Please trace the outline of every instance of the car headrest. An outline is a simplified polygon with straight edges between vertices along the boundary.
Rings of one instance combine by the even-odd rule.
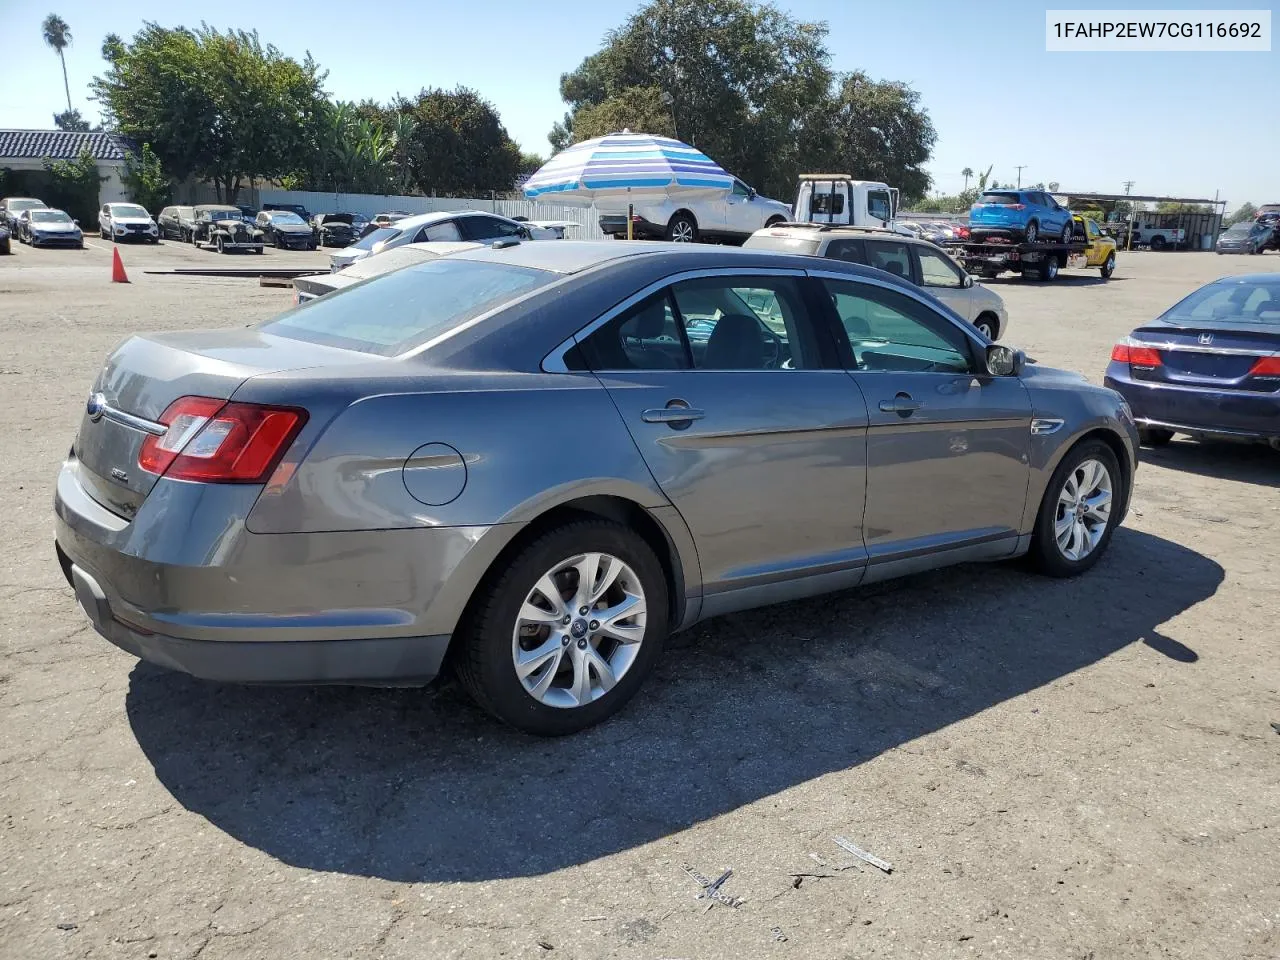
[[[665,331],[667,323],[665,309],[665,301],[659,300],[644,308],[636,317],[632,325],[633,336],[642,339],[655,339]]]

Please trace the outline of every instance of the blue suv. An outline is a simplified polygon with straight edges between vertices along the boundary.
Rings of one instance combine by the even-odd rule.
[[[1069,243],[1072,237],[1074,226],[1071,212],[1046,192],[1035,190],[989,190],[980,195],[971,208],[969,221],[972,241],[977,242],[992,236],[1024,240],[1029,243],[1044,241]]]

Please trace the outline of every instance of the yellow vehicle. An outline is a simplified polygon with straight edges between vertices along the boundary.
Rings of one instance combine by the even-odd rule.
[[[1099,267],[1102,278],[1107,280],[1115,270],[1117,245],[1114,239],[1102,233],[1094,220],[1078,215],[1074,215],[1075,238],[1084,237],[1086,242],[1083,252],[1078,253],[1073,251],[1068,257],[1067,267]]]

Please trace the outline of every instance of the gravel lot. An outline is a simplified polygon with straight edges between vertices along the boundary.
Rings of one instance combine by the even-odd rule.
[[[30,251],[0,259],[0,392],[7,549],[0,561],[0,958],[62,958],[623,957],[656,958],[1274,958],[1280,955],[1280,752],[1278,686],[1280,452],[1180,441],[1145,458],[1129,519],[1098,569],[1075,582],[1040,580],[1013,566],[975,566],[711,621],[681,638],[632,707],[615,721],[570,740],[536,741],[495,726],[453,690],[243,689],[208,684],[140,664],[91,632],[53,560],[50,501],[56,468],[72,439],[90,382],[109,349],[132,330],[244,324],[284,307],[290,293],[248,281],[147,276],[145,267],[240,260],[169,244],[123,250],[132,285],[109,284],[110,245],[91,239],[86,251]],[[1010,308],[1012,341],[1041,361],[1101,376],[1113,340],[1215,275],[1280,269],[1280,257],[1123,253],[1114,280],[1065,273],[1054,285],[992,281]],[[732,866],[724,891],[746,903],[707,910],[682,862],[711,877]],[[894,863],[893,873],[848,868],[837,834]],[[320,254],[270,252],[263,262],[325,262]]]

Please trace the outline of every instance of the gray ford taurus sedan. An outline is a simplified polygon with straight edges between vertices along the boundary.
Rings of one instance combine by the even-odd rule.
[[[965,561],[1001,560],[1027,553],[1047,575],[1077,575],[1096,563],[1126,511],[1136,467],[1137,430],[1120,395],[992,343],[921,288],[870,267],[767,252],[661,244],[504,242],[407,267],[306,304],[254,328],[134,336],[113,352],[92,388],[78,435],[56,483],[57,556],[95,628],[114,644],[148,661],[217,681],[424,684],[449,665],[480,704],[507,723],[540,734],[568,734],[622,708],[652,669],[668,634],[707,617]]]

